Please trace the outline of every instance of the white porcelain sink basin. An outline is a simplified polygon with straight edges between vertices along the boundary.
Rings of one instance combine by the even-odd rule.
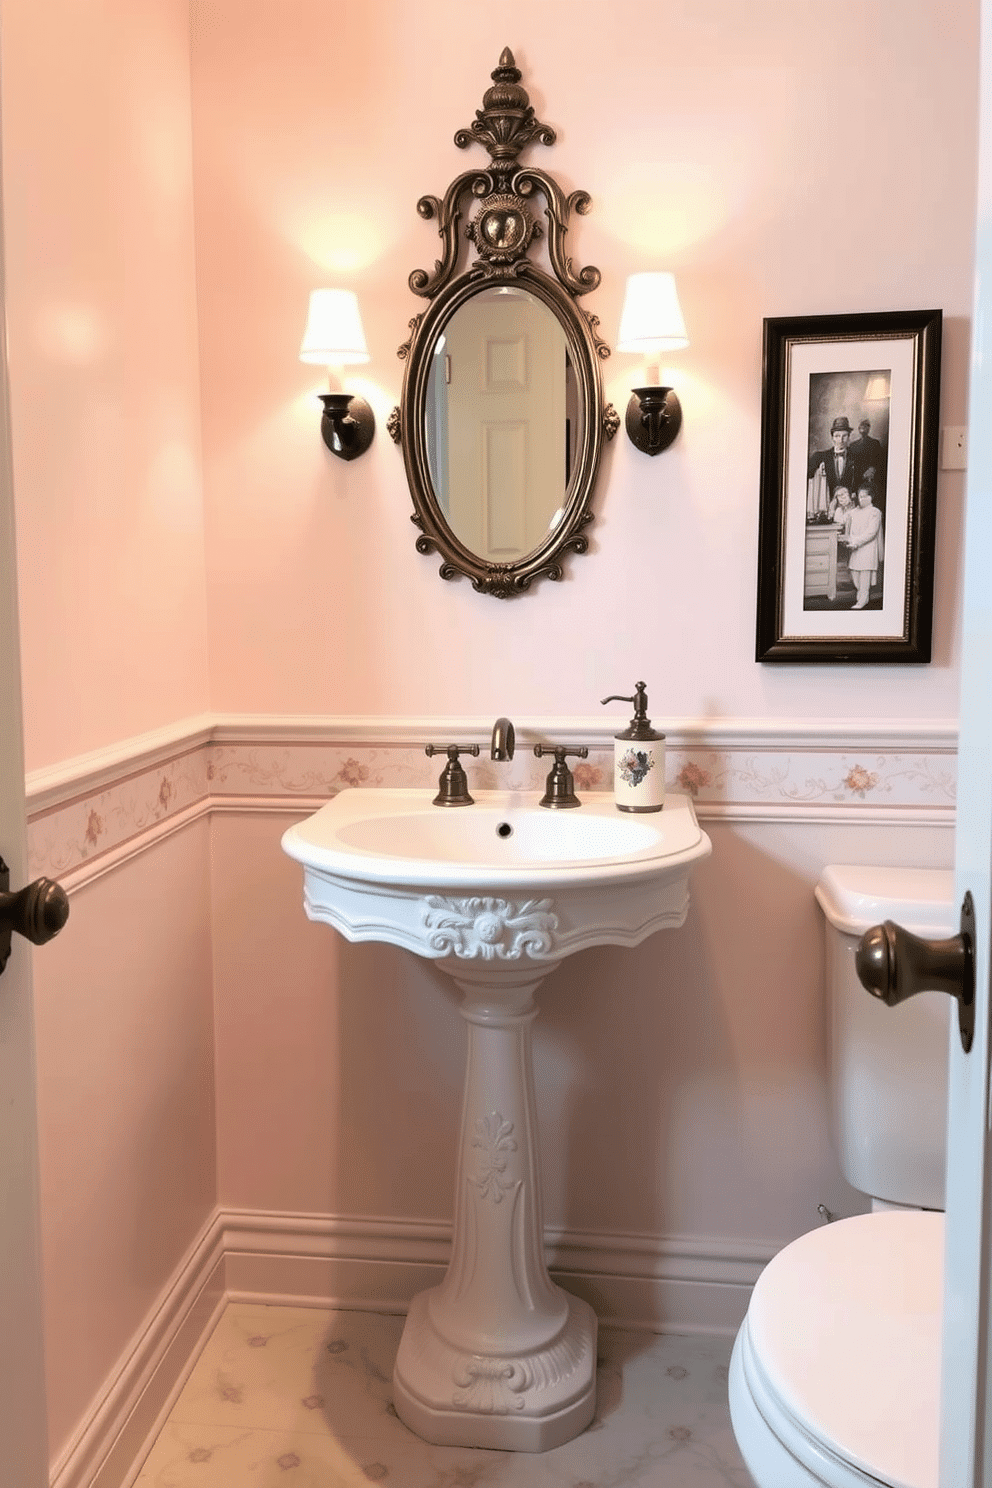
[[[587,878],[590,867],[597,881],[635,864],[682,857],[689,850],[702,857],[706,841],[691,814],[677,796],[663,812],[640,816],[620,813],[608,799],[564,811],[539,807],[537,794],[477,790],[473,807],[435,808],[430,791],[394,789],[345,790],[306,821],[290,829],[283,840],[286,852],[311,867],[373,875],[384,882],[473,887],[541,880],[564,882]]]
[[[334,830],[335,844],[348,851],[405,860],[402,872],[409,872],[408,864],[425,864],[423,871],[432,872],[454,865],[459,878],[467,871],[491,872],[519,866],[535,869],[566,868],[656,855],[664,836],[658,829],[617,813],[607,817],[602,811],[557,812],[527,804],[484,804],[477,798],[475,809],[439,810],[429,805],[417,810],[417,803],[377,803],[375,815],[365,814],[353,821],[339,821]]]
[[[428,790],[348,789],[283,835],[283,848],[304,866],[304,904],[309,918],[329,923],[352,941],[383,940],[435,961],[460,986],[468,1044],[450,1265],[441,1284],[412,1298],[394,1369],[394,1404],[402,1421],[426,1440],[445,1445],[541,1452],[570,1440],[590,1423],[595,1409],[596,1316],[587,1303],[552,1284],[546,1268],[530,1035],[535,990],[567,955],[603,944],[635,946],[656,930],[681,926],[687,913],[689,869],[711,851],[688,797],[668,794],[663,812],[632,816],[618,812],[610,798],[594,799],[567,811],[540,808],[538,794],[476,791],[474,806],[438,808]]]

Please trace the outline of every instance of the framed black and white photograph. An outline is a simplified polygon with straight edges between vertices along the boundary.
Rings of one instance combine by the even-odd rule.
[[[845,663],[930,662],[931,650],[942,312],[932,311],[765,319],[764,345],[756,660],[764,662]]]

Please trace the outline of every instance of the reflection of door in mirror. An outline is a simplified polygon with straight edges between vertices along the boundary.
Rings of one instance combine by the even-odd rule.
[[[530,293],[513,286],[487,290],[467,300],[449,320],[434,352],[426,414],[428,454],[437,500],[454,535],[472,552],[490,562],[511,563],[538,547],[562,505],[567,481],[566,410],[567,339],[552,310]]]

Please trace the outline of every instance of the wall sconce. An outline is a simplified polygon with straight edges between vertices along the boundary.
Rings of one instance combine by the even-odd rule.
[[[311,292],[307,323],[300,351],[300,361],[327,367],[330,392],[319,395],[324,406],[321,422],[321,435],[326,446],[338,457],[350,461],[364,453],[372,443],[375,427],[374,413],[365,398],[341,391],[335,368],[369,362],[369,358],[356,295],[351,291],[335,289],[318,289]]]
[[[634,388],[626,412],[625,426],[629,438],[638,449],[653,456],[668,448],[677,436],[682,424],[682,413],[679,399],[671,387],[661,385],[658,362],[660,352],[681,349],[689,345],[673,274],[665,272],[646,272],[628,277],[617,345],[617,351],[642,353],[645,357],[645,386]]]

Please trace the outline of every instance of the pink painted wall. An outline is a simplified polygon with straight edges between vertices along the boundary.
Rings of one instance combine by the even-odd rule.
[[[16,517],[18,526],[27,769],[45,766],[199,712],[208,706],[202,501],[191,183],[187,5],[181,0],[109,0],[99,6],[14,0],[3,7],[3,180]]]
[[[374,2],[348,14],[346,44],[309,0],[285,9],[250,0],[235,15],[198,6],[191,55],[212,701],[215,708],[301,713],[584,713],[634,675],[651,678],[655,716],[942,718],[956,714],[956,601],[962,477],[941,476],[935,664],[923,669],[759,668],[753,659],[762,316],[940,306],[946,311],[942,420],[964,423],[975,171],[975,7],[939,16],[926,4],[857,3],[842,34],[811,5],[668,5],[611,28],[595,7],[512,0],[489,13],[439,0],[415,8]],[[946,830],[716,826],[714,858],[699,872],[690,923],[629,955],[577,957],[548,984],[537,1034],[537,1080],[548,1155],[548,1221],[581,1227],[784,1240],[817,1222],[816,1203],[847,1212],[863,1204],[841,1181],[826,1132],[822,927],[811,889],[828,861],[949,862]],[[570,560],[566,580],[506,605],[437,579],[437,560],[418,557],[400,458],[382,429],[402,383],[395,350],[420,304],[406,288],[409,270],[433,263],[437,241],[414,207],[469,163],[451,136],[471,120],[503,45],[513,46],[539,116],[560,131],[553,151],[534,151],[568,188],[588,188],[595,210],[575,225],[572,254],[602,268],[603,286],[586,302],[613,336],[627,272],[659,266],[677,270],[692,344],[681,358],[686,427],[676,448],[650,462],[620,439],[605,457],[589,556]],[[277,819],[234,815],[214,821],[219,1183],[224,1204],[306,1211],[446,1218],[464,1039],[456,1008],[431,970],[380,948],[350,947],[301,917],[299,872],[279,860]],[[361,298],[373,361],[348,380],[374,403],[380,430],[370,455],[349,467],[321,447],[312,371],[295,360],[310,288],[326,282],[354,286]],[[618,355],[607,366],[607,394],[622,408],[637,365]],[[825,193],[839,184],[847,200],[842,231],[826,227]]]
[[[925,0],[900,5],[898,24],[885,0],[844,5],[841,18],[810,4],[664,4],[614,26],[593,3],[515,0],[490,8],[433,0],[414,6],[371,0],[330,27],[321,0],[247,0],[236,8],[195,6],[192,97],[213,705],[221,709],[330,713],[592,713],[599,697],[645,675],[660,716],[953,717],[962,477],[942,476],[935,664],[925,669],[764,668],[753,663],[762,316],[942,306],[946,315],[943,420],[964,424],[975,173],[976,6],[940,10]],[[406,287],[410,270],[433,264],[438,240],[414,204],[486,154],[455,149],[452,134],[472,120],[502,47],[512,45],[539,116],[559,130],[556,147],[529,151],[569,186],[589,189],[594,210],[572,230],[573,256],[601,267],[603,285],[584,301],[614,340],[627,273],[657,266],[676,270],[692,345],[678,357],[686,428],[672,452],[650,461],[620,437],[604,458],[590,555],[569,561],[566,580],[510,605],[437,579],[438,560],[417,555],[400,455],[382,428],[402,384],[396,350],[421,302]],[[373,360],[348,380],[374,404],[380,429],[371,453],[350,468],[327,454],[319,440],[314,371],[295,360],[310,288],[336,282],[358,290]],[[618,354],[606,366],[608,393],[622,410],[639,365]],[[842,225],[830,226],[826,195],[842,191]]]
[[[216,1188],[208,823],[201,820],[72,895],[70,925],[35,961],[46,1337],[51,1447],[56,1456],[131,1339],[144,1325],[159,1295],[214,1207]]]
[[[416,7],[372,3],[348,14],[346,45],[309,0],[285,10],[250,0],[233,16],[209,6],[195,11],[192,84],[212,701],[220,709],[326,713],[582,713],[634,675],[650,678],[655,716],[939,718],[956,714],[956,609],[962,477],[941,475],[935,663],[926,669],[760,668],[753,659],[762,316],[938,306],[946,311],[942,420],[964,423],[975,171],[975,7],[939,16],[927,5],[857,4],[842,34],[811,5],[669,5],[613,29],[594,7],[512,0],[490,13],[439,0]],[[535,1056],[548,1160],[548,1221],[580,1227],[784,1240],[817,1222],[816,1203],[848,1212],[864,1202],[844,1187],[826,1137],[822,925],[811,891],[827,861],[949,862],[947,831],[717,825],[713,858],[699,873],[690,923],[629,955],[576,957],[546,988]],[[437,560],[417,556],[400,456],[381,428],[402,384],[395,350],[420,304],[406,288],[409,270],[433,263],[437,241],[414,207],[469,163],[451,135],[470,121],[503,45],[513,46],[539,116],[559,129],[558,145],[535,153],[567,186],[588,188],[595,210],[575,225],[572,254],[602,268],[603,286],[586,302],[613,336],[627,272],[657,266],[677,270],[692,343],[681,359],[686,425],[677,447],[655,462],[618,440],[604,460],[590,555],[569,561],[566,580],[506,605],[437,579]],[[226,816],[214,824],[219,1179],[223,1203],[307,1211],[446,1218],[464,1039],[456,1009],[430,970],[381,949],[348,946],[302,920],[298,871],[280,862],[274,818]],[[373,361],[348,380],[374,403],[380,432],[369,456],[349,467],[326,455],[318,437],[314,374],[295,360],[310,288],[326,282],[354,286],[361,298]],[[607,364],[607,394],[622,408],[637,365],[620,355]],[[839,184],[847,200],[842,231],[826,228],[825,193]]]

